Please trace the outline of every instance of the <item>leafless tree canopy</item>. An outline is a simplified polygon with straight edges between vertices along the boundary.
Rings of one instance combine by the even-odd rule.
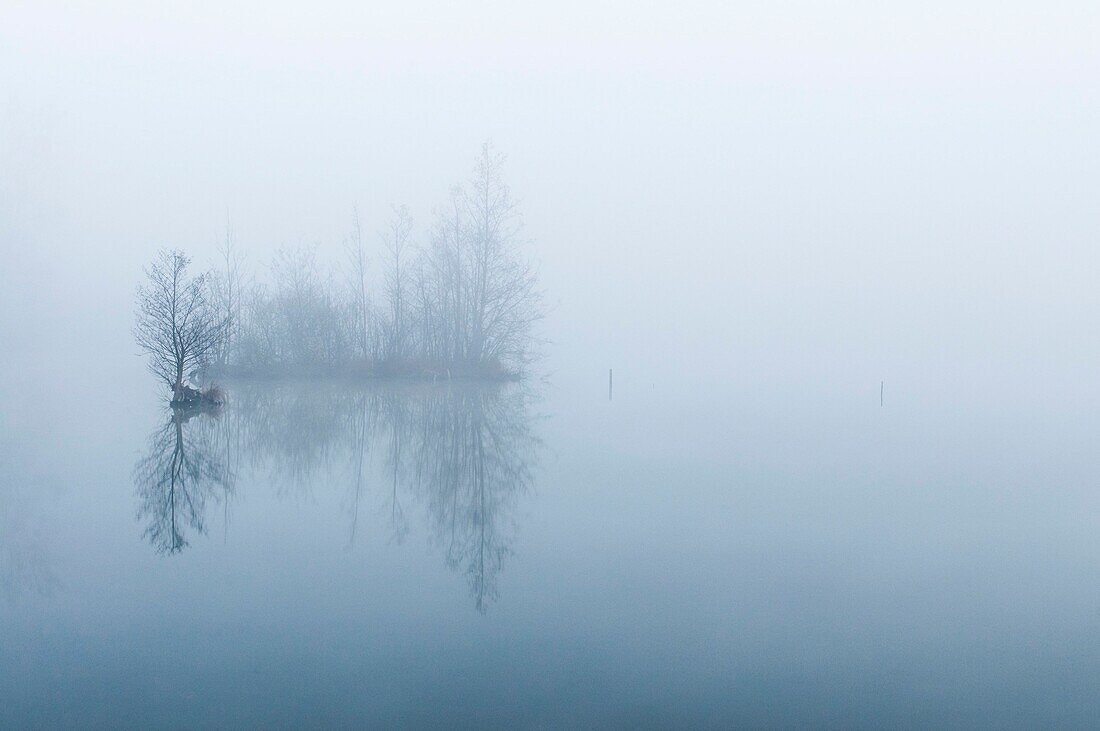
[[[180,251],[161,251],[146,271],[147,281],[138,288],[138,316],[134,331],[138,345],[149,356],[149,369],[178,394],[182,389],[185,378],[194,371],[204,369],[223,344],[225,322],[211,301],[209,274],[190,276],[187,271],[191,260]]]
[[[223,323],[224,331],[220,346],[214,358],[216,364],[223,367],[229,364],[234,358],[241,327],[240,317],[241,303],[244,295],[243,264],[239,250],[236,244],[231,225],[227,221],[225,241],[219,248],[222,270],[210,277],[211,291],[214,304]]]
[[[188,258],[179,251],[162,252],[147,271],[148,281],[139,291],[138,344],[149,354],[151,370],[175,390],[192,371],[206,369],[241,375],[311,374],[345,372],[379,375],[502,377],[521,375],[533,359],[534,327],[543,314],[535,272],[526,257],[519,206],[502,177],[504,157],[485,144],[468,184],[455,187],[447,205],[436,214],[425,241],[417,243],[413,220],[406,206],[395,207],[373,246],[364,239],[357,209],[340,271],[329,271],[318,260],[315,247],[281,248],[270,263],[262,283],[248,283],[230,227],[220,251],[222,272],[188,277]]]
[[[371,352],[371,315],[367,290],[367,254],[362,237],[362,231],[357,208],[354,212],[354,229],[347,245],[349,272],[348,282],[351,300],[350,305],[352,320],[353,338],[356,354],[364,359]]]
[[[394,209],[393,217],[388,229],[383,235],[385,249],[384,289],[387,305],[382,356],[388,363],[403,363],[408,355],[410,328],[408,303],[409,275],[409,248],[413,222],[406,206]]]
[[[428,357],[474,369],[484,369],[504,365],[515,368],[525,366],[531,354],[531,328],[542,317],[541,302],[532,266],[520,255],[522,222],[517,204],[501,176],[504,159],[486,143],[467,188],[455,187],[449,207],[437,217],[429,248],[424,253],[417,269],[417,311],[422,349]]]

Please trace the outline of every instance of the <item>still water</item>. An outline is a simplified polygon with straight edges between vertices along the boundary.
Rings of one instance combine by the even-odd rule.
[[[147,380],[119,386],[108,402],[73,404],[69,395],[43,387],[32,407],[5,415],[0,453],[0,727],[422,726],[471,727],[988,726],[1093,725],[1100,717],[1100,470],[1095,419],[1085,405],[901,388],[879,395],[879,382],[819,384],[796,391],[767,384],[665,384],[616,369],[614,401],[599,373],[512,385],[295,383],[230,384],[231,403],[218,411],[172,414]]]

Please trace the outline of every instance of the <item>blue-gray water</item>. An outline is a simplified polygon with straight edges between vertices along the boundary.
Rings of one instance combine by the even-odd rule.
[[[524,387],[294,385],[231,388],[232,402],[220,412],[173,421],[152,382],[121,383],[105,399],[75,400],[70,389],[44,387],[5,409],[0,447],[0,727],[425,726],[453,727],[1008,726],[1091,725],[1100,715],[1100,456],[1088,389],[1080,398],[927,382],[886,383],[881,406],[878,380],[656,379],[616,368],[614,400],[607,400],[606,373],[567,373]]]

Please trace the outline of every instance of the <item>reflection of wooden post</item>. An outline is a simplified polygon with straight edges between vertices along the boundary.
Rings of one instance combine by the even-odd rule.
[[[613,374],[612,369],[609,369],[609,376],[608,389],[609,401],[612,400],[612,396]]]
[[[880,381],[880,407],[883,406],[884,383],[884,382],[885,381]]]

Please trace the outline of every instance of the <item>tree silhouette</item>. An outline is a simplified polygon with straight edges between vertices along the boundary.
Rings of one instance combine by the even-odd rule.
[[[144,536],[159,553],[176,554],[188,546],[185,531],[189,529],[204,534],[206,501],[223,499],[230,490],[230,478],[224,457],[214,439],[215,416],[206,409],[173,409],[166,422],[150,436],[147,452],[135,465],[134,476],[139,502],[138,517],[146,521]],[[200,423],[188,424],[196,416]]]

